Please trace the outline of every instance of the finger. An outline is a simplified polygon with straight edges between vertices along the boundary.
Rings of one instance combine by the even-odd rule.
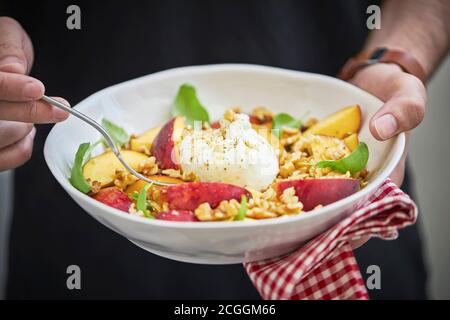
[[[0,171],[8,170],[9,169],[13,169],[23,164],[30,159],[32,154],[33,144],[36,130],[34,127],[31,132],[25,137],[21,140],[7,147],[0,150]]]
[[[398,164],[394,170],[390,175],[389,177],[397,186],[401,187],[402,184],[404,180],[405,171],[406,163],[406,159],[408,154],[408,150],[410,139],[410,133],[406,133],[406,142],[404,151],[400,160]]]
[[[53,123],[65,120],[68,116],[67,112],[56,107],[50,105],[40,100],[32,100],[34,101],[22,102],[5,102],[7,101],[0,102],[0,119],[11,121],[17,121],[29,123]],[[64,103],[68,104],[68,102],[61,98],[54,98]]]
[[[9,121],[0,121],[0,149],[6,147],[19,141],[29,134],[33,128],[33,125],[30,123],[25,123]]]
[[[0,100],[13,101],[27,101],[39,99],[42,97],[45,91],[45,88],[41,81],[31,77],[25,75],[17,74],[12,73],[0,72]]]
[[[426,102],[426,96],[424,87],[419,80],[414,77],[407,75],[406,79],[402,79],[403,84],[399,88],[398,92],[394,92],[392,96],[373,117],[370,122],[370,129],[374,137],[379,140],[386,140],[401,132],[405,132],[411,130],[420,124],[424,118]]]
[[[364,236],[359,239],[350,241],[350,244],[353,250],[354,250],[360,247],[367,242],[370,238],[369,236]]]
[[[0,17],[0,71],[25,74],[31,69],[33,53],[31,42],[23,29],[18,22],[11,18],[7,17]]]

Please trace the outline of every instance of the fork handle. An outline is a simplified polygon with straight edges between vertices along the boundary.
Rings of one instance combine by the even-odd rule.
[[[63,103],[53,98],[43,95],[42,100],[48,103],[66,111],[71,114],[95,128],[99,132],[101,133],[108,145],[121,163],[128,171],[138,178],[152,184],[163,186],[168,186],[174,184],[154,180],[150,179],[143,175],[139,173],[127,164],[113,140],[107,131],[97,122],[91,118],[75,109],[71,108],[70,106]]]

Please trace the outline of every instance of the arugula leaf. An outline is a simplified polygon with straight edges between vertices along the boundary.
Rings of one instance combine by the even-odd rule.
[[[90,159],[91,155],[91,154],[93,150],[98,144],[102,143],[102,141],[101,139],[91,145],[89,147],[86,151],[84,155],[82,163],[83,165]]]
[[[112,138],[114,141],[116,145],[118,145],[122,146],[128,142],[130,138],[130,136],[123,128],[104,118],[103,117],[102,121],[102,125]]]
[[[128,195],[130,199],[135,200],[133,201],[137,201],[139,196],[139,193],[138,193],[134,191],[133,193]]]
[[[242,195],[240,207],[238,213],[238,214],[235,218],[236,221],[239,221],[244,220],[247,212],[247,197],[244,195]]]
[[[139,211],[142,211],[147,218],[154,218],[150,213],[151,205],[147,199],[147,194],[148,190],[151,186],[150,182],[149,184],[147,184],[141,189],[137,198],[137,201],[136,206]]]
[[[90,143],[82,143],[79,147],[76,153],[75,158],[74,164],[71,170],[71,175],[69,180],[74,187],[84,193],[88,193],[91,189],[91,185],[88,183],[83,174],[82,169],[86,155],[89,151],[91,146]]]
[[[209,115],[207,111],[198,99],[196,93],[196,89],[192,85],[188,84],[183,84],[179,89],[176,97],[172,107],[172,116],[184,116],[187,123],[193,125],[194,121],[198,121],[209,122]]]
[[[329,160],[321,161],[317,163],[317,167],[322,168],[328,167],[334,170],[338,171],[345,174],[348,170],[352,175],[362,170],[366,167],[368,160],[369,156],[369,152],[368,147],[364,142],[361,142],[355,150],[351,154],[344,158],[339,160]]]
[[[279,137],[283,128],[290,128],[299,129],[301,126],[301,122],[303,122],[299,119],[296,119],[290,115],[286,113],[280,113],[273,117],[272,124],[272,130],[273,128],[275,134]]]

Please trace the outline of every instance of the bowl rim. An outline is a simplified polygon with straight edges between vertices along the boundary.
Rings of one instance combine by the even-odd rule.
[[[256,228],[281,224],[299,222],[303,220],[325,215],[348,205],[371,194],[387,179],[399,162],[403,154],[405,146],[405,134],[401,133],[388,140],[394,140],[390,154],[390,160],[382,171],[369,184],[354,194],[318,209],[299,215],[249,221],[194,222],[169,221],[153,219],[144,219],[138,216],[128,214],[118,209],[106,205],[92,198],[78,190],[69,183],[69,179],[62,174],[58,174],[59,170],[55,162],[50,155],[50,144],[55,130],[60,124],[56,124],[49,133],[44,143],[44,157],[48,167],[55,178],[73,199],[79,193],[80,197],[90,205],[101,211],[106,211],[116,217],[130,222],[162,227],[167,227],[177,229],[200,229],[233,228]],[[213,71],[256,71],[294,77],[300,76],[312,79],[319,79],[338,83],[343,86],[357,91],[378,103],[383,103],[380,99],[365,91],[349,83],[327,75],[261,65],[237,63],[225,63],[221,64],[193,65],[168,69],[129,80],[104,88],[92,94],[73,107],[80,110],[87,108],[88,102],[99,98],[118,87],[126,85],[130,86],[146,77],[159,77],[176,72],[192,71],[202,73]]]

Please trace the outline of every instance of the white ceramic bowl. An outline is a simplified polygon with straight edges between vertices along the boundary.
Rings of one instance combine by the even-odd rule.
[[[360,138],[368,144],[370,155],[368,167],[371,172],[370,183],[362,190],[351,196],[312,212],[292,217],[248,222],[175,222],[146,219],[130,215],[105,205],[76,190],[68,181],[69,169],[79,144],[99,140],[99,134],[77,118],[71,117],[66,121],[55,125],[46,140],[44,152],[47,163],[52,173],[61,185],[82,208],[98,221],[148,251],[167,258],[186,262],[212,264],[227,264],[258,260],[278,256],[293,250],[342,219],[360,205],[374,192],[393,170],[401,157],[406,142],[403,134],[386,142],[378,142],[371,136],[368,126],[369,119],[382,104],[380,100],[350,84],[327,76],[254,65],[225,64],[217,65],[185,67],[160,72],[129,81],[101,90],[74,107],[99,121],[103,116],[123,126],[130,132],[139,133],[148,128],[163,124],[169,119],[170,105],[180,85],[187,82],[196,86],[199,98],[209,111],[212,119],[220,117],[223,111],[232,106],[241,106],[244,111],[250,111],[254,106],[263,105],[276,112],[286,112],[299,117],[308,109],[312,115],[321,118],[351,104],[359,104],[362,108],[363,122]]]

